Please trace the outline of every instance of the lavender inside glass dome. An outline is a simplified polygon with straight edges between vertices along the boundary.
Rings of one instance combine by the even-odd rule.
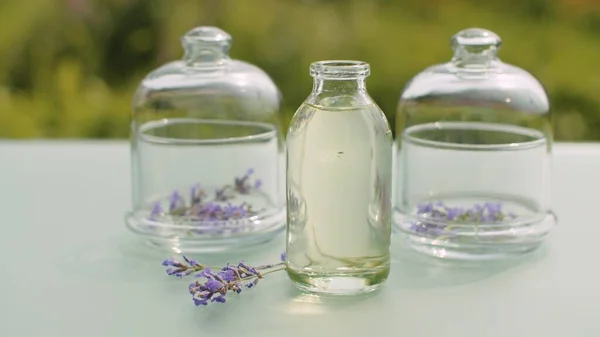
[[[517,213],[504,211],[502,202],[497,202],[477,203],[470,207],[458,206],[449,206],[440,201],[429,202],[418,204],[416,211],[416,215],[418,219],[410,223],[410,230],[419,233],[429,234],[432,236],[451,235],[454,227],[456,232],[456,224],[483,225],[496,225],[517,219]]]
[[[233,178],[232,183],[212,189],[206,188],[200,183],[193,184],[187,189],[174,190],[170,195],[152,203],[147,212],[148,227],[152,227],[154,223],[170,223],[189,226],[188,234],[192,235],[197,234],[235,232],[245,230],[252,226],[252,219],[268,209],[269,198],[261,192],[262,180],[253,178],[254,170],[250,169],[242,176]]]

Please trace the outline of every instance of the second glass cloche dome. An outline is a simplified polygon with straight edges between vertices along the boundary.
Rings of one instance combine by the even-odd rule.
[[[497,34],[485,29],[471,28],[457,33],[451,40],[454,56],[450,62],[429,67],[411,80],[402,93],[398,109],[396,130],[398,158],[396,168],[395,224],[408,238],[410,245],[417,250],[436,257],[471,260],[494,259],[520,255],[537,248],[555,224],[555,218],[550,208],[550,177],[552,138],[549,101],[543,86],[527,71],[499,60],[497,56],[501,41]]]
[[[279,90],[267,74],[255,66],[242,61],[231,59],[228,54],[232,40],[229,34],[216,27],[197,27],[181,37],[185,53],[183,59],[166,64],[147,75],[135,93],[131,120],[133,209],[127,216],[127,227],[154,245],[180,253],[222,251],[266,242],[284,229],[285,223],[284,147],[280,119],[281,97]]]

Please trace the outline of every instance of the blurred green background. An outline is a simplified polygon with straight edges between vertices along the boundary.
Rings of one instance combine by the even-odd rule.
[[[393,124],[397,101],[405,83],[413,76],[431,64],[446,62],[452,57],[448,39],[455,33],[467,27],[481,27],[493,30],[503,38],[500,59],[527,69],[542,81],[551,96],[555,139],[567,141],[600,141],[600,0],[500,0],[487,2],[471,0],[303,0],[34,0],[0,0],[0,138],[126,138],[128,134],[130,100],[136,86],[145,74],[164,63],[182,56],[180,36],[193,27],[200,25],[216,25],[230,33],[234,39],[231,56],[257,65],[270,74],[284,95],[286,123],[311,90],[312,80],[307,73],[311,61],[326,59],[359,59],[371,63],[372,74],[367,83],[369,91]]]

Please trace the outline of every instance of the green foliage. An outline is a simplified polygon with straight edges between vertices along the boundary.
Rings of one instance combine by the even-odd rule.
[[[0,31],[0,62],[0,138],[123,138],[128,136],[130,101],[137,84],[146,73],[167,61],[181,57],[180,36],[192,27],[200,25],[218,25],[234,37],[232,56],[258,65],[271,75],[284,94],[286,122],[308,94],[312,85],[307,68],[312,61],[324,59],[360,59],[371,63],[372,75],[368,81],[369,91],[385,112],[393,126],[398,97],[407,81],[430,64],[445,62],[450,58],[449,38],[460,29],[475,26],[491,29],[503,38],[504,46],[500,53],[501,59],[527,69],[542,81],[550,94],[553,110],[555,136],[560,140],[600,140],[600,67],[596,57],[600,54],[600,13],[594,1],[505,0],[488,3],[473,0],[387,1],[383,0],[307,1],[255,0],[156,1],[146,0],[63,0],[58,6],[56,0],[29,0],[0,2],[0,19],[3,27]]]

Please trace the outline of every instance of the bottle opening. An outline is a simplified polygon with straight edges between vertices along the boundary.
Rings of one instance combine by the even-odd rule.
[[[330,60],[326,61],[321,61],[315,62],[310,65],[310,75],[313,77],[327,79],[337,79],[341,80],[346,79],[354,79],[368,77],[370,74],[370,66],[367,62],[347,60]]]

